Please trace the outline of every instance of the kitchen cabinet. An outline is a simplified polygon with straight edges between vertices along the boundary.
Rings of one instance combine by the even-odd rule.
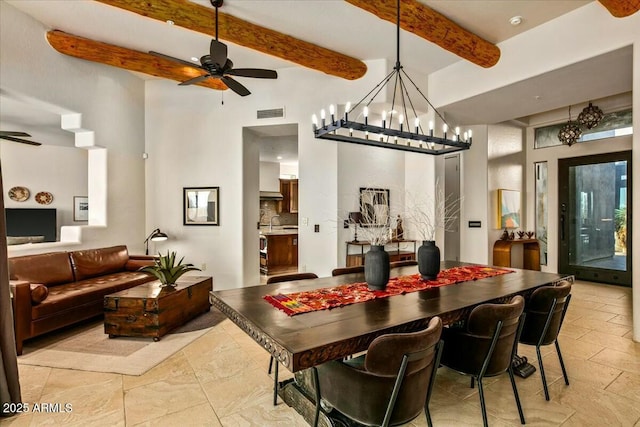
[[[298,267],[298,234],[287,232],[275,232],[271,233],[266,233],[260,236],[260,269],[263,274],[272,274],[280,270],[287,270]]]
[[[289,213],[298,213],[298,179],[280,179],[280,191],[283,195],[283,199],[280,204],[280,212]]]

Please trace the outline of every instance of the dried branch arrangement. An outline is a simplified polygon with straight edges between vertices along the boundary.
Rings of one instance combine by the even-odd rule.
[[[359,234],[372,245],[384,245],[390,240],[389,211],[389,200],[386,192],[371,189],[371,193],[376,195],[370,199],[362,198],[360,210],[362,215],[362,219],[359,230]]]
[[[446,231],[453,231],[453,226],[458,217],[460,212],[461,198],[457,198],[450,196],[446,197],[443,186],[437,181],[436,186],[435,197],[430,197],[423,201],[418,201],[416,196],[407,193],[406,197],[407,203],[407,221],[414,224],[416,233],[421,240],[434,241],[437,228]]]

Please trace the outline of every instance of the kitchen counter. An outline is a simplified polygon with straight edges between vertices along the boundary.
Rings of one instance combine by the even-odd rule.
[[[260,226],[260,235],[268,236],[271,235],[292,235],[290,234],[298,235],[298,228],[293,226],[274,226],[272,230],[270,231],[268,226]]]

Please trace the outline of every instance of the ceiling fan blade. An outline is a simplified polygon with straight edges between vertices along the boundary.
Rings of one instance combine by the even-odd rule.
[[[25,140],[20,138],[16,138],[11,136],[4,135],[0,135],[0,139],[3,139],[20,143],[22,143],[30,145],[38,146],[42,145],[41,143],[33,141]]]
[[[153,51],[149,51],[149,54],[159,57],[177,62],[186,66],[192,67],[195,68],[203,68],[197,64],[177,58],[157,52]]]
[[[221,69],[225,64],[227,60],[227,46],[223,43],[212,38],[210,46],[210,57],[216,66],[216,67]]]
[[[226,74],[243,77],[259,78],[268,79],[277,79],[278,76],[276,71],[272,70],[251,68],[241,68],[237,69],[232,69],[226,72]]]
[[[18,131],[0,131],[0,135],[3,136],[25,137],[31,137],[31,135],[27,133]]]
[[[189,85],[193,84],[198,83],[210,77],[210,75],[209,74],[205,74],[185,81],[178,84],[181,85]]]
[[[220,77],[224,83],[228,86],[228,88],[232,90],[241,96],[246,96],[251,94],[251,92],[245,87],[240,83],[230,77],[224,76]]]

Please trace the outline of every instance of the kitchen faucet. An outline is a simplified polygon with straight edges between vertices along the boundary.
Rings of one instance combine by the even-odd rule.
[[[270,218],[269,227],[269,231],[272,231],[273,224],[273,220],[274,218],[278,218],[281,216],[279,215],[275,215]]]

